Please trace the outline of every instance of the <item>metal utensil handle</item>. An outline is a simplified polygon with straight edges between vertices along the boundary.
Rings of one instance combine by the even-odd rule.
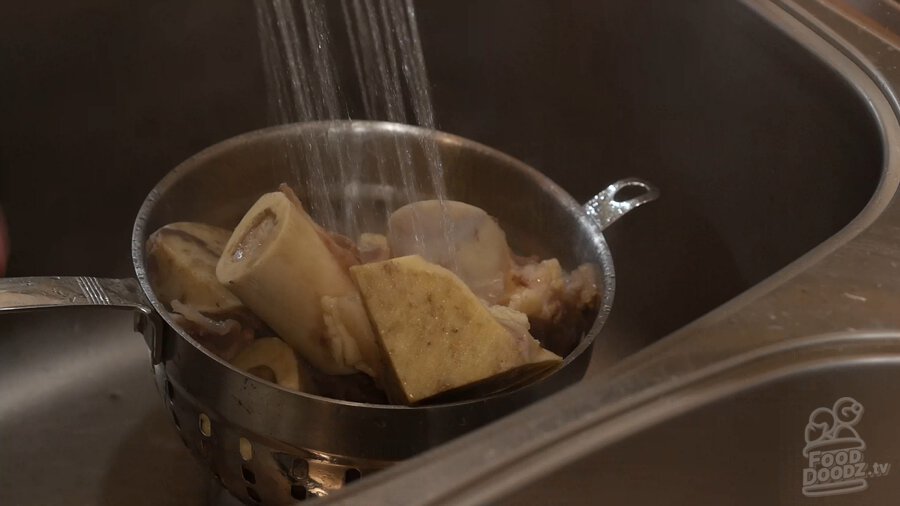
[[[105,306],[114,309],[129,309],[135,311],[135,330],[143,335],[151,351],[151,357],[154,365],[161,361],[162,323],[144,296],[137,281],[133,279],[115,279],[88,277],[23,277],[21,278],[0,278],[0,315],[6,312],[63,307]]]
[[[597,222],[603,230],[629,212],[642,205],[655,200],[661,195],[659,189],[651,183],[638,178],[627,178],[615,182],[589,200],[584,206],[585,212]],[[626,200],[619,200],[615,197],[623,190],[628,188],[636,188],[644,190],[639,194]]]

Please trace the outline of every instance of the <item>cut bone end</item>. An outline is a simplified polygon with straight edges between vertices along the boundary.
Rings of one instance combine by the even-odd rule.
[[[292,205],[281,193],[270,193],[261,197],[240,222],[228,241],[216,267],[216,274],[220,282],[227,284],[236,280],[262,258],[266,255],[274,241],[272,240],[279,232],[284,221],[283,214],[292,210]]]
[[[294,353],[293,349],[280,339],[275,337],[269,337],[256,340],[233,359],[232,364],[239,369],[289,389],[310,392],[312,382],[308,374],[302,367]]]
[[[273,192],[261,196],[245,215],[234,231],[216,267],[217,279],[231,290],[273,330],[317,369],[328,374],[352,374],[357,370],[346,362],[341,343],[330,340],[323,333],[324,328],[321,299],[325,295],[338,297],[356,291],[347,273],[323,239],[320,229],[299,205],[283,192]]]
[[[249,228],[239,240],[230,254],[232,261],[236,262],[240,262],[246,259],[250,260],[265,243],[277,224],[277,218],[271,209],[265,209],[261,214],[257,215]]]

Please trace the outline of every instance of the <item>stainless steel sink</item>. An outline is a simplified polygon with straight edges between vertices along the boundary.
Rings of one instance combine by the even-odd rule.
[[[889,206],[896,183],[897,124],[892,84],[900,74],[885,34],[818,0],[655,2],[516,0],[434,0],[417,4],[440,128],[496,146],[545,172],[582,200],[616,179],[635,174],[659,184],[664,196],[607,233],[618,273],[616,306],[596,349],[589,379],[576,387],[499,423],[508,438],[542,434],[569,437],[578,412],[596,421],[652,390],[729,356],[792,337],[852,328],[897,328],[898,279],[885,274],[900,258],[894,208]],[[164,173],[189,155],[226,137],[265,125],[266,104],[251,2],[118,2],[92,0],[75,6],[18,3],[0,18],[0,202],[10,220],[13,249],[10,275],[130,276],[128,242],[132,220],[145,194]],[[125,317],[96,312],[0,316],[0,504],[197,504],[207,497],[208,479],[182,448],[154,389],[146,348]],[[409,499],[427,485],[435,493],[418,498],[446,497],[476,472],[497,472],[496,465],[515,461],[528,448],[511,444],[502,452],[488,442],[500,429],[492,426],[346,490],[346,498],[370,504],[377,499]],[[567,419],[558,415],[561,408],[587,401]],[[567,468],[563,456],[546,476]],[[525,416],[556,423],[527,425]],[[499,489],[494,497],[521,498]],[[466,472],[450,465],[466,462]]]
[[[607,235],[615,257],[618,281],[623,285],[597,354],[611,360],[640,348],[704,314],[777,271],[847,225],[872,196],[882,171],[883,148],[877,124],[865,100],[845,78],[743,2],[709,0],[697,2],[573,2],[501,0],[424,3],[420,14],[442,127],[469,135],[511,153],[547,173],[582,201],[610,181],[632,173],[658,183],[665,197]]]

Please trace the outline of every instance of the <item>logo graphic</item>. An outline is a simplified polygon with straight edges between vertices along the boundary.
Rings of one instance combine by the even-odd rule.
[[[810,415],[805,431],[806,445],[802,454],[808,458],[808,467],[803,470],[803,495],[811,497],[844,494],[862,491],[868,487],[867,478],[884,476],[889,472],[890,464],[873,463],[871,470],[865,460],[866,445],[855,428],[861,419],[864,412],[863,405],[851,397],[844,397],[837,400],[831,408],[821,407],[814,410]]]

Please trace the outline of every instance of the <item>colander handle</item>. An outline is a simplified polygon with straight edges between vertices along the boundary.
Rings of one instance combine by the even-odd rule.
[[[642,205],[657,199],[660,195],[659,188],[647,181],[637,178],[625,178],[615,182],[589,200],[584,206],[585,212],[599,224],[602,231],[610,225],[629,212]],[[636,195],[626,199],[617,198],[622,191],[628,189],[636,189],[640,191]]]
[[[154,365],[160,362],[162,353],[162,323],[158,315],[154,312],[135,279],[113,279],[89,277],[23,277],[19,278],[0,278],[0,314],[14,311],[68,307],[100,306],[115,309],[133,310],[135,315],[135,331],[143,335],[151,351],[151,357]]]

